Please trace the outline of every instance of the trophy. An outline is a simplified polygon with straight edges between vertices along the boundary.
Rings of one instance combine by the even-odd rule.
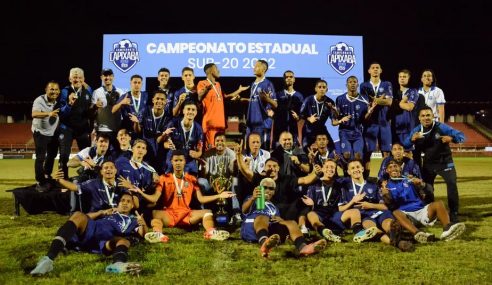
[[[211,175],[209,180],[211,185],[215,191],[219,194],[230,189],[232,185],[232,177],[225,177],[226,170],[225,172],[225,166],[223,162],[219,162],[217,165],[217,172],[215,175]],[[216,213],[216,221],[218,226],[223,226],[227,225],[229,216],[227,211],[223,208],[227,205],[227,199],[219,198],[216,203],[218,209]]]

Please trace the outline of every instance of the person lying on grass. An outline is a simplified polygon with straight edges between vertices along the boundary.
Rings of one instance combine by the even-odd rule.
[[[322,236],[329,241],[336,242],[342,242],[341,237],[332,232],[343,232],[347,227],[347,223],[350,223],[350,227],[354,233],[353,241],[359,243],[372,238],[377,234],[377,228],[373,227],[366,229],[362,228],[361,215],[359,209],[354,208],[341,211],[339,205],[341,198],[341,191],[340,182],[337,178],[337,164],[335,160],[331,159],[327,159],[324,163],[322,169],[322,176],[318,182],[308,187],[307,194],[302,199],[305,204],[309,206],[307,216],[309,222],[314,229]],[[333,225],[333,231],[326,227],[328,224]]]
[[[301,256],[309,256],[322,250],[326,247],[327,243],[325,239],[319,240],[310,244],[306,244],[304,237],[296,222],[292,220],[283,220],[280,216],[279,209],[269,200],[274,196],[276,187],[275,181],[271,178],[265,178],[260,181],[260,186],[254,189],[253,195],[247,197],[243,204],[242,209],[245,219],[242,224],[241,229],[241,238],[248,242],[258,242],[260,245],[260,252],[263,257],[268,257],[271,250],[285,240],[288,235],[294,243],[297,251]],[[260,187],[264,187],[265,198],[264,209],[258,209],[257,199],[261,194]]]
[[[364,168],[361,161],[353,160],[348,163],[347,173],[351,176],[342,180],[342,198],[339,209],[344,211],[353,208],[359,209],[361,214],[363,227],[367,229],[374,227],[378,227],[378,232],[373,239],[379,240],[383,243],[393,245],[402,251],[412,251],[414,248],[413,243],[400,239],[401,225],[395,219],[384,203],[382,197],[376,184],[366,181],[363,176]]]
[[[441,240],[448,241],[453,240],[465,232],[465,223],[456,223],[450,222],[450,217],[442,201],[434,201],[427,205],[423,202],[420,194],[422,189],[427,185],[424,181],[418,178],[412,177],[403,178],[401,175],[401,167],[396,161],[392,160],[386,165],[386,172],[389,176],[389,180],[383,180],[381,189],[383,198],[389,209],[394,210],[393,214],[402,226],[412,234],[417,242],[422,243],[433,241],[435,238],[433,234],[419,230],[416,226],[432,226],[438,219],[443,226],[443,231],[440,237]]]
[[[147,227],[143,218],[137,211],[135,216],[131,214],[135,206],[135,197],[128,193],[124,193],[121,197],[115,212],[112,214],[96,220],[93,220],[85,214],[81,212],[74,213],[64,225],[59,228],[55,237],[52,242],[47,255],[42,257],[30,274],[36,276],[43,275],[52,271],[54,260],[60,252],[64,251],[65,247],[78,249],[93,253],[102,253],[106,255],[113,254],[113,263],[106,267],[106,272],[115,273],[125,273],[138,274],[141,270],[141,265],[137,263],[128,262],[128,250],[130,246],[130,241],[124,237],[134,234],[143,237],[147,231]]]

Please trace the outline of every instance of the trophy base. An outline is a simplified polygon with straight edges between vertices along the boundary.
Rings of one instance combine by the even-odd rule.
[[[218,227],[224,228],[228,226],[229,221],[229,217],[227,213],[216,213],[215,218],[217,228]]]

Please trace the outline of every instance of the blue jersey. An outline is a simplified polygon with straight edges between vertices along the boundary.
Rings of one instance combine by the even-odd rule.
[[[199,102],[198,97],[196,90],[190,90],[183,86],[183,87],[174,92],[173,98],[172,101],[173,103],[172,108],[175,108],[177,105],[179,101],[179,98],[181,94],[186,93],[186,97],[184,102],[192,101],[193,102],[198,105]]]
[[[122,156],[116,160],[115,163],[117,170],[117,177],[121,176],[130,180],[131,183],[135,186],[142,189],[145,193],[145,190],[149,190],[153,184],[153,177],[152,179],[153,169],[149,165],[145,163],[131,162],[131,159]]]
[[[279,210],[274,204],[269,201],[265,201],[265,209],[261,210],[256,209],[256,199],[250,207],[250,211],[246,214],[243,222],[241,226],[240,234],[242,239],[249,242],[257,242],[257,236],[256,232],[254,228],[254,221],[256,217],[261,215],[268,216],[270,219],[274,216],[280,216]],[[248,196],[247,200],[248,199],[252,196]],[[270,225],[274,223],[270,223]]]
[[[355,99],[350,99],[347,93],[344,93],[336,98],[336,106],[339,113],[339,118],[345,117],[350,114],[351,118],[349,121],[339,124],[339,132],[345,132],[352,133],[357,136],[363,135],[362,134],[364,118],[368,110],[368,105],[369,101],[368,98],[363,96],[359,94]]]
[[[421,174],[419,165],[413,160],[408,158],[409,157],[403,157],[403,162],[401,166],[402,171],[402,175],[405,176],[411,175],[418,178],[421,178]],[[378,175],[379,180],[383,179],[386,174],[386,168],[389,161],[394,160],[394,159],[391,155],[383,159]]]
[[[341,190],[340,192],[341,185],[336,181],[330,185],[326,185],[320,181],[315,184],[309,186],[306,195],[313,200],[314,204],[314,211],[318,212],[319,211],[328,212],[332,214],[338,211],[339,203],[341,199]]]
[[[137,232],[139,226],[136,217],[132,215],[126,215],[118,213],[113,214],[96,220],[89,219],[86,229],[82,236],[75,235],[70,241],[71,245],[75,246],[76,248],[94,253],[102,253],[105,243],[117,236],[128,236],[133,233]]]
[[[122,194],[122,190],[115,185],[109,185],[105,183],[99,178],[85,181],[78,186],[79,193],[90,196],[90,207],[88,212],[97,212],[97,211],[111,208],[116,207],[119,201]]]
[[[373,183],[365,181],[364,184],[360,185],[353,182],[351,178],[347,177],[348,178],[342,178],[340,182],[341,186],[342,198],[340,201],[340,206],[349,203],[356,194],[362,193],[366,194],[363,201],[373,203],[383,203],[382,197],[379,192],[377,185]]]
[[[250,100],[249,102],[246,121],[248,126],[262,126],[265,128],[271,128],[271,119],[267,115],[267,110],[272,108],[271,106],[261,101],[260,94],[264,92],[264,93],[271,94],[273,100],[276,100],[276,96],[273,84],[267,79],[263,78],[259,83],[254,82],[251,86]]]
[[[404,133],[408,133],[415,127],[415,123],[416,119],[413,111],[407,111],[402,109],[398,106],[395,113],[394,120],[394,126],[396,134]],[[398,97],[402,96],[406,96],[408,98],[407,103],[413,103],[416,107],[419,96],[416,89],[406,89],[401,95],[399,90],[397,93]],[[396,99],[400,100],[403,98],[398,98]]]
[[[141,91],[139,99],[135,99],[132,95],[130,91],[122,95],[121,95],[117,102],[120,103],[123,99],[128,98],[130,99],[130,105],[124,105],[120,108],[122,120],[122,127],[127,129],[133,131],[133,124],[129,118],[129,114],[133,114],[133,115],[137,116],[143,112],[147,107],[148,103],[148,95],[146,91]]]
[[[142,130],[142,137],[147,143],[148,147],[148,151],[152,151],[156,155],[159,147],[163,145],[157,145],[157,138],[162,135],[166,128],[171,118],[167,116],[165,112],[160,116],[156,117],[154,114],[152,107],[148,107],[147,109],[138,116],[140,125]]]
[[[292,116],[291,110],[293,111],[298,115],[300,115],[300,110],[304,99],[303,95],[299,91],[295,91],[291,94],[286,91],[288,90],[283,90],[276,93],[276,96],[278,105],[275,111],[274,119],[275,123],[275,129],[278,134],[283,131],[288,131],[294,135],[294,138],[297,138],[298,129],[297,128],[297,122]]]
[[[401,210],[410,212],[417,211],[425,207],[425,205],[420,198],[413,184],[408,182],[406,179],[400,180],[395,180],[389,179],[387,186],[392,199],[392,203],[396,206],[396,208]]]
[[[185,171],[194,174],[198,174],[198,166],[196,161],[189,154],[189,150],[197,150],[203,146],[203,134],[202,127],[198,123],[194,121],[192,127],[189,132],[185,130],[182,124],[182,118],[175,118],[170,121],[166,128],[175,128],[170,137],[176,149],[180,149],[185,152],[185,156],[186,162]],[[166,162],[167,166],[166,173],[170,172],[172,169],[171,161],[172,153],[170,150],[167,155]]]
[[[387,81],[380,81],[379,85],[374,87],[373,86],[370,81],[366,81],[368,82],[363,82],[360,86],[360,93],[367,98],[380,98],[384,96],[386,98],[393,98],[392,84]],[[380,105],[376,106],[372,115],[369,119],[371,124],[381,125],[383,126],[388,125],[389,120],[388,115],[389,106],[382,106]]]
[[[315,97],[315,95],[311,95],[306,98],[303,103],[301,107],[301,116],[305,121],[303,129],[303,136],[315,138],[316,134],[325,133],[329,133],[325,125],[328,119],[332,117],[332,110],[330,106],[336,106],[333,100],[326,96],[324,96],[319,102]],[[315,123],[311,123],[306,119],[314,114],[319,118]],[[329,139],[331,140],[331,136]]]

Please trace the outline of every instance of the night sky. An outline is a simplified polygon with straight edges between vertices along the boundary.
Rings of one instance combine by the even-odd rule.
[[[95,3],[84,1],[30,1],[18,2],[2,7],[1,33],[2,60],[0,94],[7,100],[31,100],[43,93],[46,82],[52,79],[59,81],[63,88],[68,82],[69,68],[77,66],[83,68],[86,74],[86,81],[96,89],[100,84],[99,78],[102,59],[102,34],[151,33],[272,33],[295,34],[358,35],[364,36],[364,71],[372,60],[380,62],[383,68],[382,78],[396,83],[397,71],[405,67],[413,72],[412,85],[419,86],[421,71],[426,68],[434,68],[438,81],[438,86],[442,88],[448,101],[490,101],[488,85],[490,81],[491,48],[490,13],[485,1],[459,1],[455,3],[438,4],[430,1],[394,1],[379,5],[374,1],[362,1],[352,4],[342,1],[254,1],[202,2],[188,1],[161,1],[157,4],[143,4],[144,1],[99,1]],[[231,10],[231,5],[243,5],[242,8]],[[15,16],[15,20],[6,20],[7,14]],[[171,75],[178,75],[180,71],[174,70]]]

